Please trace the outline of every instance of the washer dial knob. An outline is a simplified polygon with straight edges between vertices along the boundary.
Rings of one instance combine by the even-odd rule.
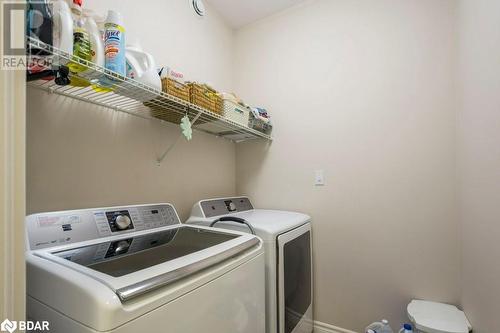
[[[118,215],[115,219],[115,224],[116,228],[120,230],[124,230],[128,228],[131,224],[131,220],[128,216],[124,215]]]
[[[127,252],[128,249],[130,245],[127,241],[119,241],[115,249],[115,254],[119,254]]]

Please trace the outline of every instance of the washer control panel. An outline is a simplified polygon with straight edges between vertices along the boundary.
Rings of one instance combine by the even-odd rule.
[[[28,248],[32,250],[91,240],[114,235],[132,233],[181,223],[174,207],[169,204],[158,204],[156,205],[143,205],[66,211],[36,214],[28,216],[26,220],[26,226],[28,238]],[[121,244],[116,250],[120,251],[126,244]]]
[[[232,213],[245,211],[253,209],[253,207],[250,201],[247,197],[236,197],[234,198],[227,198],[211,200],[204,201],[200,202],[203,213],[205,217],[211,217],[228,214]]]

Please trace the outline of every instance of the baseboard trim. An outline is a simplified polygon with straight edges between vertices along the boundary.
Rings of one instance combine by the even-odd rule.
[[[321,322],[318,321],[314,321],[314,333],[358,333],[347,329],[345,329],[328,324]]]

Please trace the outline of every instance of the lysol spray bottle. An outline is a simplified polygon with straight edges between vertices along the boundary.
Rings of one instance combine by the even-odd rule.
[[[105,25],[104,47],[105,55],[105,68],[115,72],[123,76],[126,76],[125,40],[125,30],[123,26],[123,21],[122,17],[119,13],[109,9]]]

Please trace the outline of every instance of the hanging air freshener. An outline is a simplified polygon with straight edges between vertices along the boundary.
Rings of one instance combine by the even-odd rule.
[[[189,141],[192,139],[192,132],[191,123],[188,116],[186,114],[181,120],[180,126],[182,131],[182,135]]]

